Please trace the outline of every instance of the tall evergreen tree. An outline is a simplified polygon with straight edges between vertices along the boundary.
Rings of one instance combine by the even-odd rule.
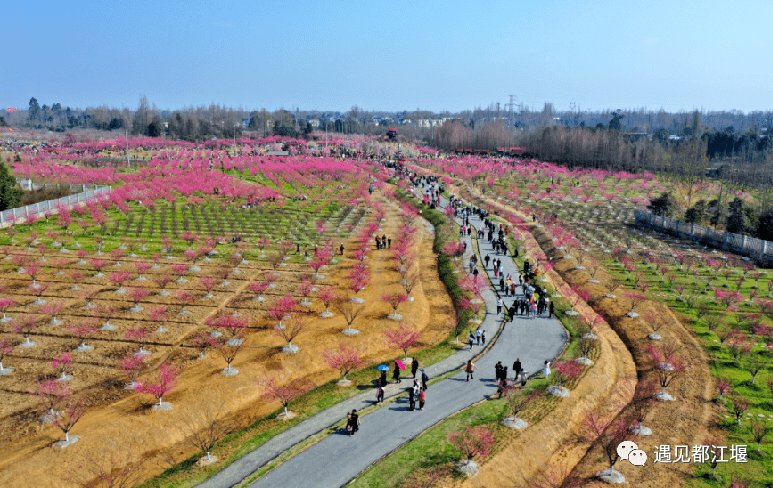
[[[0,211],[18,207],[20,205],[23,191],[18,184],[15,178],[10,172],[5,164],[0,161]]]

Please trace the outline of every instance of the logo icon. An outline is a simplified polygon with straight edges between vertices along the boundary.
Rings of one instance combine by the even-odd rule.
[[[639,450],[637,444],[631,441],[622,441],[617,447],[617,452],[621,459],[627,460],[632,464],[638,466],[642,466],[646,463],[647,455],[643,450]]]

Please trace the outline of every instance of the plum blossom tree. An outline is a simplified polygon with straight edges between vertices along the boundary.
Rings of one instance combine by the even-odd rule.
[[[424,332],[419,330],[415,326],[406,324],[400,324],[397,329],[390,329],[384,330],[385,339],[389,347],[396,349],[404,350],[404,360],[407,361],[407,353],[410,348],[415,347],[419,345],[419,340]]]
[[[278,323],[277,328],[284,328],[282,321],[291,313],[296,310],[297,304],[291,295],[285,295],[277,300],[276,302],[269,307],[267,314],[271,319]]]
[[[350,300],[357,303],[362,303],[365,301],[357,296],[358,293],[366,288],[370,281],[370,274],[366,268],[361,266],[355,266],[350,270],[349,277],[349,289],[353,291],[355,296]]]
[[[142,356],[151,354],[150,352],[144,349],[144,345],[150,340],[151,333],[147,330],[141,326],[129,329],[125,332],[125,338],[130,341],[137,342],[140,346],[139,351],[134,355]]]
[[[125,283],[131,278],[131,274],[127,272],[117,272],[111,273],[108,277],[108,281],[117,285],[119,288],[115,290],[115,294],[116,293],[122,294],[127,292],[123,287],[124,283]]]
[[[266,299],[262,296],[264,292],[268,289],[270,283],[264,280],[257,281],[251,281],[248,286],[250,291],[257,295],[252,300],[259,301],[265,301]]]
[[[333,349],[326,349],[322,355],[325,362],[332,368],[338,369],[343,377],[338,383],[341,386],[348,386],[352,382],[346,378],[347,373],[359,368],[363,365],[363,361],[361,352],[353,346],[349,345],[344,341],[340,341],[337,348]]]
[[[284,412],[278,415],[277,418],[286,419],[290,419],[295,417],[294,413],[288,411],[289,404],[311,390],[315,386],[310,381],[302,378],[292,379],[288,379],[286,373],[280,373],[278,374],[268,374],[256,380],[256,382],[264,395],[273,401],[283,404]]]
[[[12,323],[13,330],[17,333],[23,334],[25,337],[25,342],[19,346],[27,348],[35,346],[36,342],[30,340],[30,334],[37,329],[41,320],[41,316],[34,314],[26,314],[22,316],[15,318]]]
[[[7,310],[15,305],[14,301],[8,298],[0,298],[0,310],[3,314],[3,318],[0,319],[0,323],[5,323],[10,322],[14,319],[6,315]]]
[[[393,320],[401,320],[403,317],[399,314],[397,312],[399,305],[407,301],[408,300],[408,296],[404,294],[389,294],[381,296],[382,300],[388,303],[393,309],[393,313],[387,317]]]
[[[71,396],[71,390],[66,383],[51,379],[47,379],[42,381],[38,381],[34,387],[29,389],[29,393],[37,399],[38,404],[45,413],[41,421],[48,422],[53,421],[57,414],[56,410],[67,399]]]
[[[185,290],[179,290],[175,295],[176,300],[182,304],[182,308],[179,314],[181,315],[190,314],[190,311],[186,310],[186,306],[192,304],[196,299],[194,295],[189,292]]]
[[[329,311],[330,305],[338,300],[339,297],[337,289],[331,286],[328,286],[321,289],[317,294],[318,299],[322,302],[325,307],[325,311],[319,315],[324,318],[328,318],[333,316],[333,313]]]
[[[64,401],[60,411],[57,412],[52,421],[52,424],[60,429],[65,434],[65,439],[58,442],[57,444],[60,448],[64,448],[73,443],[79,440],[79,436],[74,436],[70,437],[69,432],[85,414],[87,408],[82,400],[71,397]]]
[[[166,363],[162,363],[155,378],[147,379],[133,389],[141,394],[150,394],[156,397],[159,402],[152,407],[157,410],[171,410],[172,406],[167,402],[163,402],[163,396],[170,391],[176,385],[180,370]]]
[[[491,431],[484,427],[468,427],[461,431],[451,432],[447,434],[447,439],[457,450],[461,452],[464,462],[460,469],[464,471],[469,476],[474,476],[478,469],[477,464],[471,460],[476,456],[483,458],[487,456],[495,444],[495,438]]]
[[[66,328],[74,335],[81,339],[81,344],[76,349],[76,351],[83,352],[93,349],[93,346],[90,346],[85,343],[85,338],[96,333],[98,329],[98,326],[94,318],[77,319],[75,322],[68,324]]]
[[[150,296],[151,292],[147,289],[143,287],[138,287],[131,289],[129,294],[134,304],[135,305],[128,310],[134,313],[142,311],[144,308],[139,305],[139,302]]]
[[[134,389],[139,384],[135,381],[145,367],[145,355],[135,354],[129,354],[123,358],[120,368],[123,374],[127,376],[130,382],[126,386],[127,389]]]

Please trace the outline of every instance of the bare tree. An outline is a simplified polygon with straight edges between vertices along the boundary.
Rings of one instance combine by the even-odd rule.
[[[216,461],[217,457],[211,457],[211,450],[214,446],[234,429],[236,425],[232,418],[228,417],[224,397],[214,394],[210,394],[204,397],[199,397],[196,402],[185,407],[181,416],[180,423],[175,428],[183,435],[188,444],[206,454],[205,458],[208,463]]]

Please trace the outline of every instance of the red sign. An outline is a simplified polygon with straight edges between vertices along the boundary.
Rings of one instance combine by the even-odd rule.
[[[6,108],[6,111],[10,112],[14,112],[18,110],[19,109],[15,108],[9,107],[10,108]]]

